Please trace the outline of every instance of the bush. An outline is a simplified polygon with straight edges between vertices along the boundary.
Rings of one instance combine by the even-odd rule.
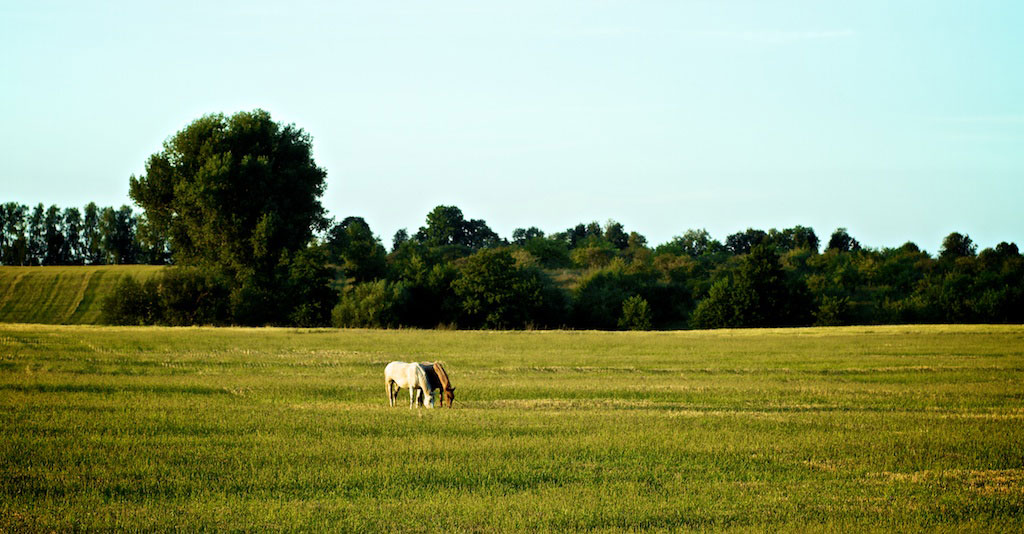
[[[158,303],[161,311],[161,323],[173,326],[200,325],[217,325],[229,323],[229,292],[225,282],[213,276],[209,276],[194,268],[175,267],[164,270],[159,279]]]
[[[531,254],[538,259],[543,267],[551,269],[564,268],[572,267],[572,262],[567,244],[563,241],[542,237],[535,237],[528,240],[522,245],[523,249]]]
[[[581,268],[602,268],[608,266],[615,257],[617,251],[614,247],[607,243],[602,242],[597,245],[577,248],[570,253],[570,257],[575,265]]]
[[[699,302],[692,316],[692,326],[696,328],[724,328],[740,326],[737,321],[732,296],[732,285],[730,279],[724,278],[714,283],[711,287],[707,296]]]
[[[846,324],[850,305],[850,298],[843,296],[834,296],[824,295],[815,315],[815,326],[837,326]]]
[[[332,309],[338,301],[338,294],[331,286],[334,276],[334,270],[327,266],[327,254],[325,249],[309,248],[293,255],[288,265],[288,278],[285,284],[287,295],[286,301],[291,310],[288,317],[291,324],[305,327],[326,326],[331,323]]]
[[[545,327],[559,320],[559,316],[564,308],[564,299],[545,274],[537,268],[520,268],[516,266],[516,260],[507,249],[485,249],[464,260],[460,263],[458,277],[450,284],[461,305],[459,324],[474,328],[503,329],[510,328]]]
[[[635,295],[623,301],[622,310],[622,315],[618,323],[619,328],[626,330],[651,330],[651,311],[649,306],[647,300],[637,295]]]
[[[131,277],[125,277],[104,301],[102,309],[102,321],[107,324],[126,325],[143,325],[164,324],[174,326],[202,324],[225,324],[229,322],[228,289],[222,281],[204,274],[199,270],[176,267],[164,270],[160,274],[141,283]]]
[[[402,325],[402,316],[410,296],[405,283],[378,280],[351,286],[345,290],[332,312],[332,324],[336,327],[379,328],[396,327]]]
[[[118,284],[113,293],[104,298],[101,315],[101,321],[106,324],[117,325],[141,325],[154,324],[161,318],[157,286],[154,279],[147,280],[145,284],[141,283],[133,277],[125,276]]]

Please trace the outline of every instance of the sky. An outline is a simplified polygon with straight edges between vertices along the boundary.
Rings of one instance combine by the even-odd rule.
[[[129,204],[128,177],[143,174],[145,162],[171,136],[204,114],[266,109],[278,123],[293,123],[312,135],[315,161],[329,174],[322,204],[333,217],[362,216],[387,245],[400,227],[415,232],[435,205],[454,205],[508,238],[517,227],[537,226],[549,234],[585,222],[614,220],[658,245],[690,229],[705,228],[717,239],[747,228],[813,227],[823,242],[839,226],[868,247],[889,247],[912,241],[934,254],[952,231],[968,234],[981,249],[1005,241],[1024,242],[1024,2],[980,0],[743,1],[715,0],[632,1],[594,0],[282,2],[69,2],[0,0],[0,201],[67,206]]]

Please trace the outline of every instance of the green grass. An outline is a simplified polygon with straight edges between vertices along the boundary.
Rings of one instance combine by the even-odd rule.
[[[143,265],[116,265],[110,266],[0,267],[0,323],[85,324],[95,324],[99,322],[103,298],[111,292],[123,277],[130,275],[142,280],[154,275],[164,267]]]
[[[1024,326],[918,326],[657,333],[400,331],[100,327],[0,325],[0,531],[133,530],[433,531],[476,532],[515,531],[1021,531],[1024,527]],[[387,408],[382,373],[387,361],[444,359],[458,391],[454,410]]]

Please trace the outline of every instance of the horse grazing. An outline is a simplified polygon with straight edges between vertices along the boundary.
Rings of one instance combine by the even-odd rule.
[[[442,362],[420,362],[419,365],[426,374],[431,393],[436,389],[440,389],[443,395],[440,400],[441,407],[443,407],[446,399],[448,403],[450,409],[454,400],[454,386],[452,386]]]
[[[385,368],[385,380],[390,406],[394,407],[398,392],[403,387],[409,389],[410,395],[410,409],[417,405],[434,406],[433,394],[425,373],[419,364],[395,361],[388,364]]]

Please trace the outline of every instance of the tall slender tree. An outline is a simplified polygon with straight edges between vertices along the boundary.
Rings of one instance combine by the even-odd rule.
[[[26,263],[29,265],[41,265],[45,256],[46,250],[45,219],[45,210],[43,204],[41,202],[33,208],[28,223],[28,227]]]
[[[135,238],[135,231],[136,219],[129,206],[123,205],[118,210],[108,207],[103,209],[100,216],[99,229],[101,237],[101,242],[106,258],[106,263],[115,264],[131,264],[137,262],[137,252]]]
[[[63,232],[63,219],[61,211],[56,205],[51,205],[46,211],[44,221],[44,233],[45,249],[42,262],[43,265],[63,265],[67,263],[66,259],[63,255],[65,251],[65,238]]]
[[[82,222],[81,217],[81,213],[77,207],[65,208],[62,215],[64,232],[64,244],[61,255],[62,259],[66,264],[75,265],[81,265],[83,261]]]
[[[82,232],[83,240],[84,258],[85,262],[91,265],[98,265],[106,263],[105,255],[103,251],[102,238],[99,225],[100,217],[100,210],[94,202],[90,202],[84,207]]]
[[[26,227],[28,210],[27,206],[14,202],[9,202],[0,206],[5,212],[5,219],[3,231],[4,237],[4,244],[0,253],[0,263],[19,266],[27,264],[28,240],[26,233]]]

